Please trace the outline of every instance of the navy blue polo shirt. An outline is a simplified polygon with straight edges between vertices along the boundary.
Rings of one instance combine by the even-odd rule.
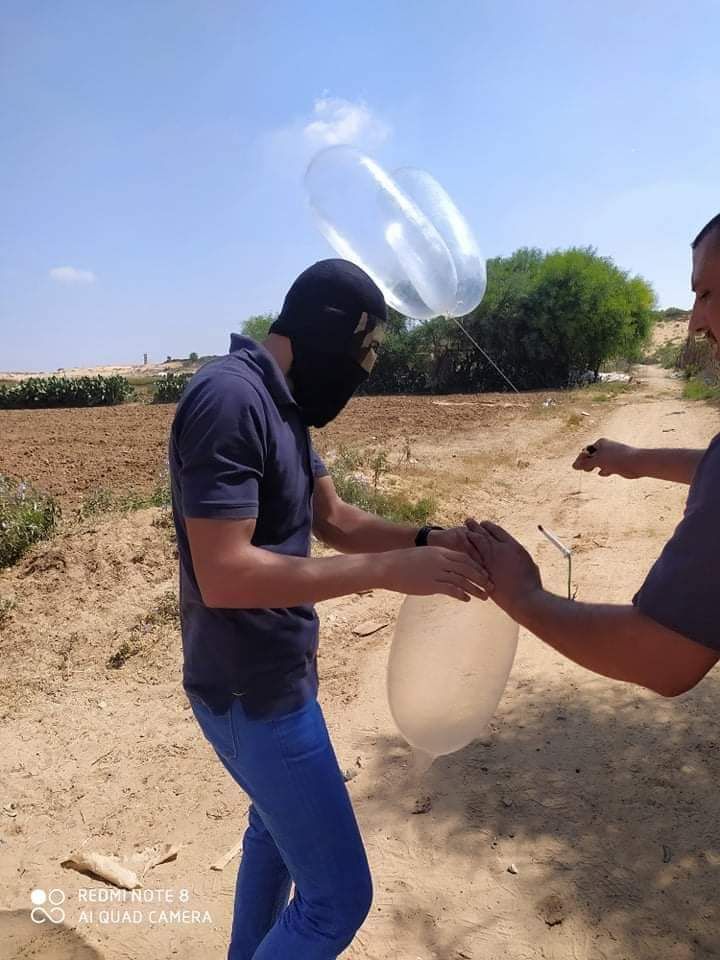
[[[171,431],[169,457],[173,508],[180,564],[180,600],[184,661],[183,684],[189,696],[199,698],[215,712],[224,712],[238,695],[250,717],[274,716],[296,709],[317,693],[318,619],[312,604],[274,609],[212,609],[204,606],[194,571],[184,518],[256,519],[252,545],[287,556],[308,556],[311,546],[313,478],[328,473],[311,446],[309,434],[277,362],[262,346],[248,338],[232,334],[229,354],[204,366],[189,383],[178,405]]]
[[[664,626],[720,654],[720,631],[718,627],[717,602],[720,595],[720,565],[717,561],[718,545],[720,541],[720,498],[717,493],[720,482],[720,433],[712,441],[697,468],[690,489],[683,518],[650,571],[643,585],[633,601],[642,613]]]

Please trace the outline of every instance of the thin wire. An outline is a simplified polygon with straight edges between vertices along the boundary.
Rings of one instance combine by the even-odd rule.
[[[516,386],[512,382],[504,373],[489,355],[477,342],[470,334],[456,317],[452,317],[454,321],[468,339],[481,353],[486,359],[495,369],[515,392],[519,394],[520,392]]]

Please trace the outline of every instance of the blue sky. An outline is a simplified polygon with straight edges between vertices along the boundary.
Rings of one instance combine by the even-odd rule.
[[[719,41],[720,4],[713,2],[560,2],[556,0],[432,0],[295,0],[124,0],[112,4],[88,0],[5,0],[0,11],[0,370],[29,370],[137,360],[226,350],[229,333],[251,314],[278,309],[289,283],[308,263],[331,254],[306,209],[301,180],[307,159],[323,144],[350,139],[390,169],[406,164],[426,168],[446,186],[473,227],[487,257],[528,245],[550,248],[589,243],[654,284],[661,306],[689,304],[689,240],[720,207]]]

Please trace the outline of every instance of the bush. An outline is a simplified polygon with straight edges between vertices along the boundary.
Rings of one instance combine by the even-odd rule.
[[[255,340],[259,343],[268,336],[271,325],[277,317],[277,314],[265,313],[267,314],[254,315],[245,320],[241,329],[242,334]]]
[[[0,475],[0,568],[14,564],[32,544],[51,535],[59,518],[59,509],[51,498],[35,491],[25,483],[15,483],[5,476]]]
[[[83,407],[113,405],[119,404],[133,395],[133,388],[127,379],[122,376],[65,378],[55,376],[47,378],[30,378],[12,386],[0,386],[0,409],[14,409],[64,407]]]
[[[341,499],[362,509],[395,522],[415,523],[419,526],[424,525],[436,509],[436,502],[431,498],[425,498],[415,501],[400,492],[385,492],[380,490],[378,485],[387,464],[387,454],[383,451],[375,452],[369,457],[362,453],[341,448],[335,459],[328,468],[336,490]],[[368,466],[374,476],[372,483],[357,474],[362,465]]]
[[[482,303],[461,323],[518,389],[562,388],[575,385],[590,371],[595,377],[606,362],[638,362],[653,324],[654,291],[642,278],[632,277],[590,249],[573,249],[546,254],[536,249],[519,249],[511,257],[488,260],[488,290]],[[451,319],[440,317],[414,326],[390,310],[389,329],[372,375],[361,391],[370,394],[405,393],[456,393],[507,390],[509,385]]]
[[[710,383],[699,377],[692,377],[684,384],[683,395],[684,399],[696,400],[715,401],[720,399],[720,383]]]
[[[666,369],[677,369],[679,366],[679,361],[684,349],[684,344],[673,341],[661,345],[650,355],[645,358],[645,362],[653,364],[658,364]]]
[[[182,395],[186,386],[193,375],[188,373],[184,373],[178,374],[170,372],[164,377],[156,382],[152,398],[154,403],[174,403],[178,401]]]
[[[78,518],[85,519],[107,513],[128,513],[133,511],[152,507],[169,508],[171,504],[171,491],[168,483],[164,482],[157,485],[151,494],[144,494],[133,492],[121,494],[116,494],[105,488],[98,488],[88,493],[83,499],[78,511]]]
[[[720,400],[720,363],[715,359],[713,351],[707,340],[688,337],[686,341],[678,347],[674,367],[682,373],[686,380],[683,391],[683,395],[686,399],[699,400]]]

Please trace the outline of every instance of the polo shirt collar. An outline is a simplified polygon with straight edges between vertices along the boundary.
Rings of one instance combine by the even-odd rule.
[[[243,359],[251,361],[259,368],[259,372],[266,387],[277,405],[295,405],[295,401],[291,393],[285,377],[274,357],[260,344],[251,338],[237,334],[231,333],[230,354],[246,354]]]

